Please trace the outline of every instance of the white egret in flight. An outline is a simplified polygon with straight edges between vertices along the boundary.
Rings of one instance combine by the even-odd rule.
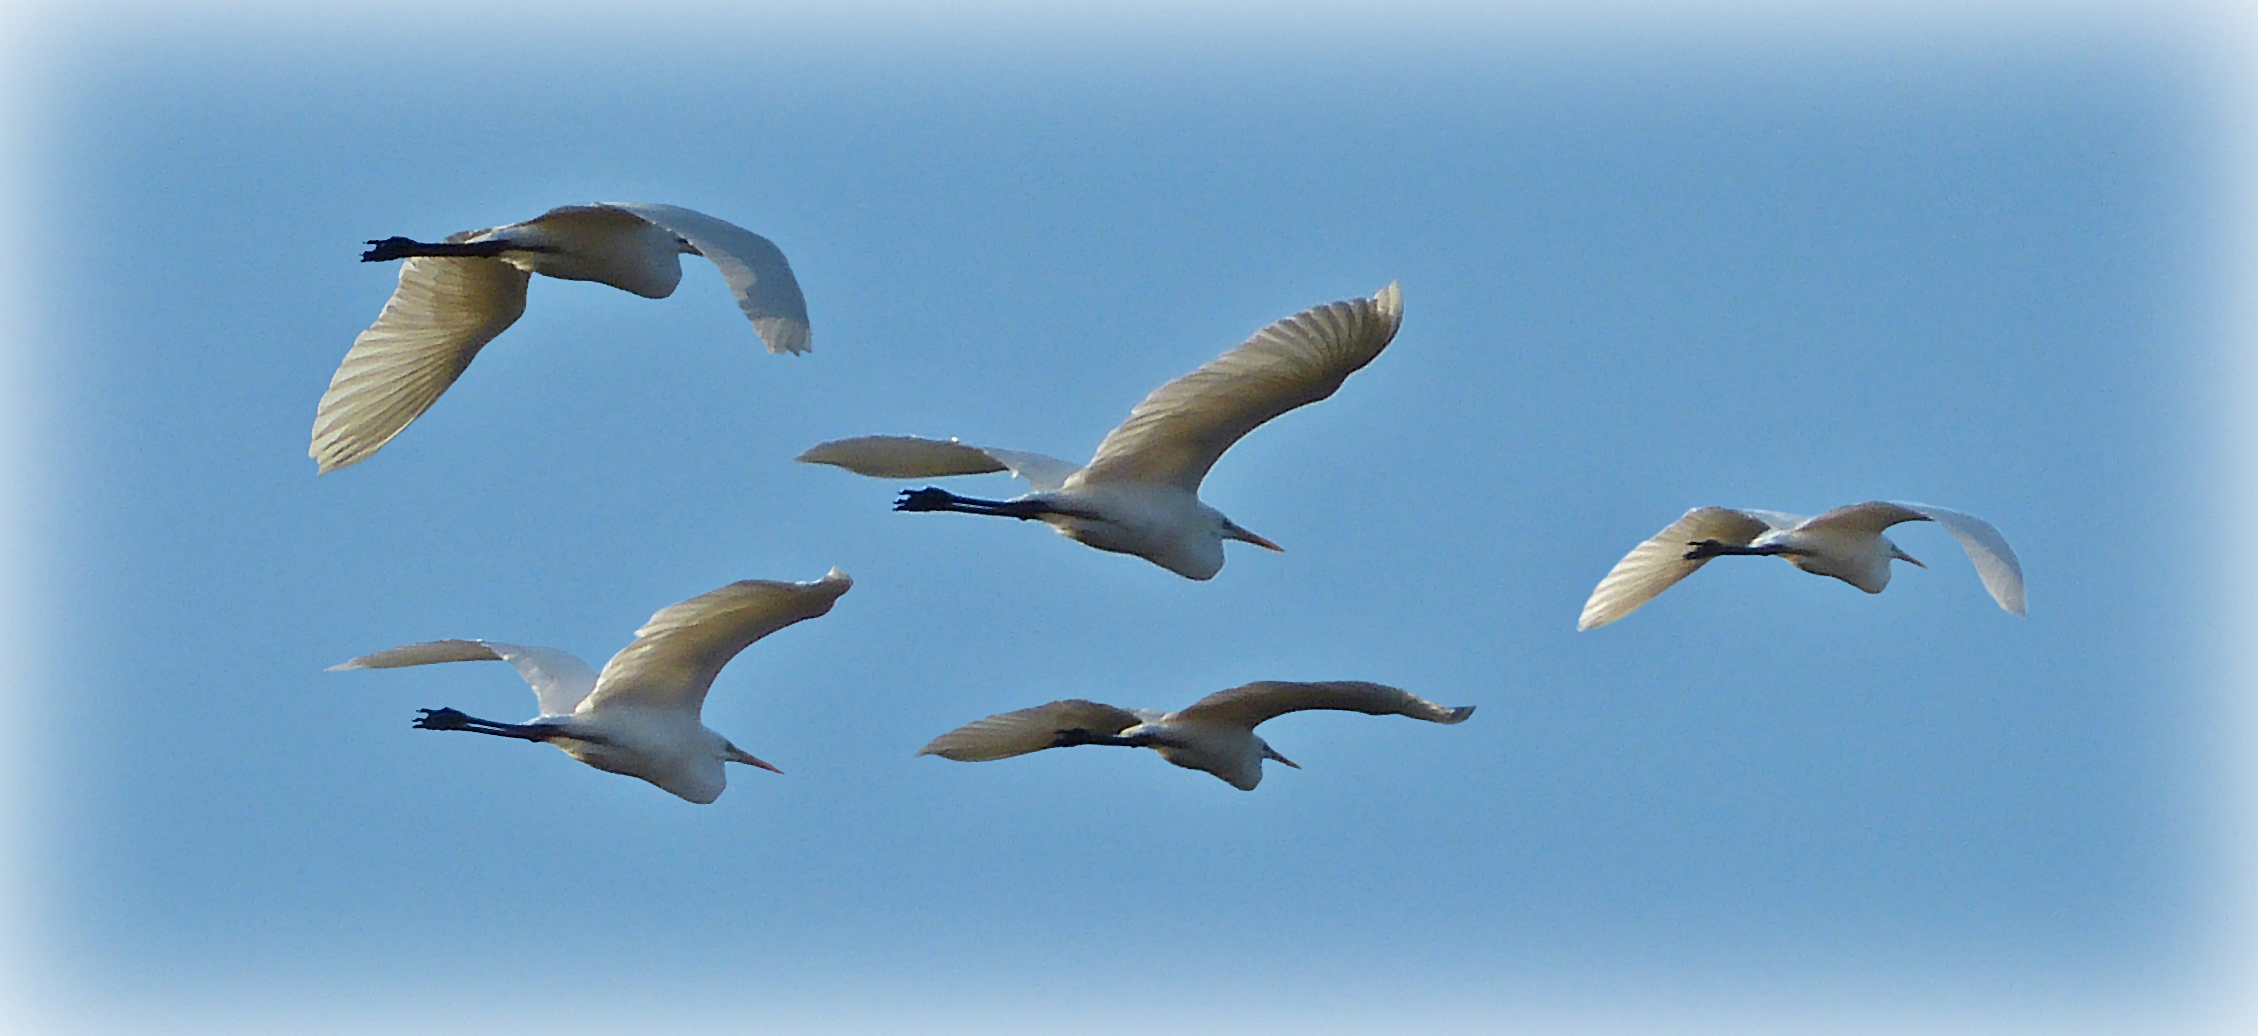
[[[781,772],[701,724],[702,703],[719,671],[749,644],[792,624],[826,614],[853,581],[835,567],[823,578],[808,584],[747,579],[658,611],[598,674],[567,651],[481,640],[445,640],[409,645],[355,658],[330,670],[391,668],[453,661],[502,660],[513,665],[538,696],[540,714],[523,725],[474,718],[452,708],[423,709],[413,725],[420,729],[466,731],[552,744],[588,766],[645,780],[694,804],[712,803],[726,787],[725,761]]]
[[[2017,557],[1996,528],[1980,518],[1944,508],[1914,503],[1874,501],[1837,507],[1813,518],[1771,511],[1697,507],[1629,552],[1601,581],[1585,605],[1577,629],[1593,629],[1624,617],[1716,557],[1731,555],[1776,555],[1808,573],[1836,577],[1870,594],[1882,592],[1891,579],[1891,560],[1902,560],[1927,568],[1884,535],[1882,531],[1901,522],[1935,521],[1954,536],[1972,560],[1986,588],[2003,609],[2020,617],[2026,614],[2023,574]]]
[[[714,262],[771,353],[808,352],[811,334],[803,296],[783,254],[771,241],[727,222],[676,206],[634,202],[557,207],[529,221],[450,235],[437,244],[397,237],[370,241],[362,261],[405,259],[397,288],[374,322],[356,338],[319,403],[309,454],[324,473],[364,461],[430,407],[487,344],[523,315],[530,275],[599,282],[649,298],[667,298],[681,280],[680,254],[702,255]]]
[[[1276,551],[1281,547],[1239,526],[1198,499],[1199,484],[1217,459],[1241,437],[1273,417],[1333,395],[1348,375],[1370,363],[1395,336],[1403,315],[1400,289],[1392,282],[1373,297],[1317,306],[1259,330],[1249,341],[1149,394],[1101,443],[1087,466],[1032,453],[905,436],[869,436],[822,443],[796,458],[802,462],[829,464],[875,478],[906,479],[1007,471],[1031,483],[1033,491],[1007,501],[965,498],[934,487],[902,492],[896,511],[948,511],[1045,521],[1061,534],[1100,550],[1136,555],[1192,580],[1208,580],[1224,565],[1223,539],[1238,540]]]
[[[1252,791],[1260,783],[1264,758],[1299,769],[1252,732],[1258,724],[1290,712],[1321,709],[1407,717],[1452,725],[1468,719],[1475,707],[1445,707],[1393,687],[1364,682],[1299,682],[1261,681],[1214,693],[1181,710],[1126,709],[1075,698],[983,718],[937,737],[918,752],[960,761],[991,761],[1051,748],[1104,745],[1152,748],[1173,765],[1207,772],[1242,790]]]

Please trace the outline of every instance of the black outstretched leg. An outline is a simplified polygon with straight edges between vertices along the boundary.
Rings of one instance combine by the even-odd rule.
[[[1683,560],[1699,560],[1721,556],[1773,556],[1786,552],[1780,545],[1770,545],[1758,547],[1734,545],[1712,539],[1689,543],[1692,549],[1683,555]]]
[[[1047,514],[1062,513],[1059,509],[1037,500],[997,501],[963,497],[935,487],[913,490],[904,490],[892,507],[897,511],[922,512],[943,511],[1009,517],[1022,520],[1038,519]]]
[[[505,723],[472,717],[453,708],[420,709],[418,718],[411,724],[418,729],[463,731],[542,742],[563,735],[557,727],[538,724],[523,725]]]
[[[1051,747],[1072,747],[1086,745],[1100,745],[1130,747],[1148,747],[1162,743],[1158,737],[1150,733],[1125,736],[1095,734],[1083,728],[1056,730],[1056,737]]]
[[[531,245],[500,240],[470,243],[426,243],[403,237],[396,236],[384,239],[366,241],[373,247],[363,252],[360,260],[367,262],[379,262],[418,256],[451,257],[494,257],[509,251],[555,251],[547,246]]]

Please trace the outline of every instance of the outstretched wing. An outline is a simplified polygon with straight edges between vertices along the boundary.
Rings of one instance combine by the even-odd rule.
[[[406,645],[358,657],[332,667],[328,671],[393,668],[458,661],[499,660],[509,662],[536,693],[542,716],[567,715],[596,687],[598,674],[579,658],[559,649],[480,640],[443,640]]]
[[[1941,525],[1956,538],[1975,566],[1987,590],[2002,608],[2019,617],[2027,615],[2023,574],[2017,556],[1996,528],[1984,520],[1965,513],[1925,504],[1897,502],[1883,505],[1907,510]]]
[[[940,735],[919,750],[918,755],[937,755],[957,761],[993,761],[1053,747],[1059,731],[1078,730],[1111,737],[1145,720],[1136,712],[1087,700],[1071,699],[986,717]]]
[[[907,436],[866,436],[821,443],[795,458],[800,462],[828,464],[876,478],[913,479],[1007,471],[1030,482],[1036,491],[1056,490],[1080,467],[1071,462],[1035,453],[973,446],[954,439],[938,440]]]
[[[627,705],[698,712],[713,681],[725,664],[750,644],[789,625],[826,614],[853,583],[845,573],[834,567],[824,578],[806,583],[754,580],[737,582],[658,611],[636,634],[636,639],[608,662],[580,711]]]
[[[481,348],[513,323],[524,312],[529,274],[500,260],[484,258],[412,257],[403,262],[397,287],[374,323],[356,338],[319,403],[309,451],[321,474],[364,461],[425,411],[461,375]],[[470,234],[454,234],[445,240],[457,244]]]
[[[1251,340],[1153,391],[1101,442],[1093,458],[1074,480],[1078,484],[1111,480],[1173,484],[1193,493],[1213,464],[1232,444],[1259,425],[1292,409],[1327,398],[1336,391],[1348,375],[1370,363],[1395,336],[1403,316],[1400,289],[1393,282],[1371,298],[1337,302],[1305,310],[1258,331]]]
[[[1777,526],[1765,518],[1788,519],[1794,516],[1711,507],[1694,508],[1663,530],[1634,548],[1606,574],[1587,601],[1576,628],[1581,631],[1599,627],[1624,617],[1707,563],[1709,558],[1688,560],[1684,557],[1691,545],[1708,539],[1743,547]]]
[[[1361,681],[1313,682],[1258,681],[1211,694],[1167,717],[1169,721],[1220,723],[1251,728],[1285,713],[1309,710],[1335,710],[1377,715],[1401,715],[1437,723],[1454,724],[1468,719],[1475,707],[1446,707],[1394,687]]]
[[[607,206],[634,214],[681,237],[718,267],[740,305],[771,353],[805,353],[811,348],[811,331],[804,297],[782,251],[767,239],[728,222],[681,207],[648,203],[601,203]]]

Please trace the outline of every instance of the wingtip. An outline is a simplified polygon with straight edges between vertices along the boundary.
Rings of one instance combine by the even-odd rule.
[[[1401,317],[1403,305],[1399,281],[1392,281],[1375,294],[1372,298],[1378,309],[1393,316]]]
[[[842,592],[853,587],[854,581],[852,577],[837,566],[833,566],[818,582],[826,584],[838,583]]]
[[[367,668],[360,657],[326,668],[323,672],[334,672]]]
[[[1476,706],[1465,706],[1451,708],[1449,717],[1441,721],[1446,724],[1456,724],[1467,720],[1475,710]]]

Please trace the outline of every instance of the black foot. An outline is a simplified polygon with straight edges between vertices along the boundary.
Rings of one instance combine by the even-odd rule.
[[[360,261],[369,262],[389,261],[406,257],[414,253],[408,250],[412,247],[420,247],[420,243],[404,237],[396,236],[380,240],[370,240],[364,243],[376,246],[362,253]]]
[[[944,490],[930,487],[916,490],[904,490],[892,507],[897,511],[908,511],[927,512],[948,510],[951,502],[955,499],[954,495]]]
[[[416,729],[437,730],[468,730],[470,716],[450,707],[440,709],[418,709],[419,716],[412,724]]]
[[[1691,549],[1682,556],[1682,560],[1699,560],[1719,556],[1723,545],[1718,541],[1712,539],[1687,544]]]

